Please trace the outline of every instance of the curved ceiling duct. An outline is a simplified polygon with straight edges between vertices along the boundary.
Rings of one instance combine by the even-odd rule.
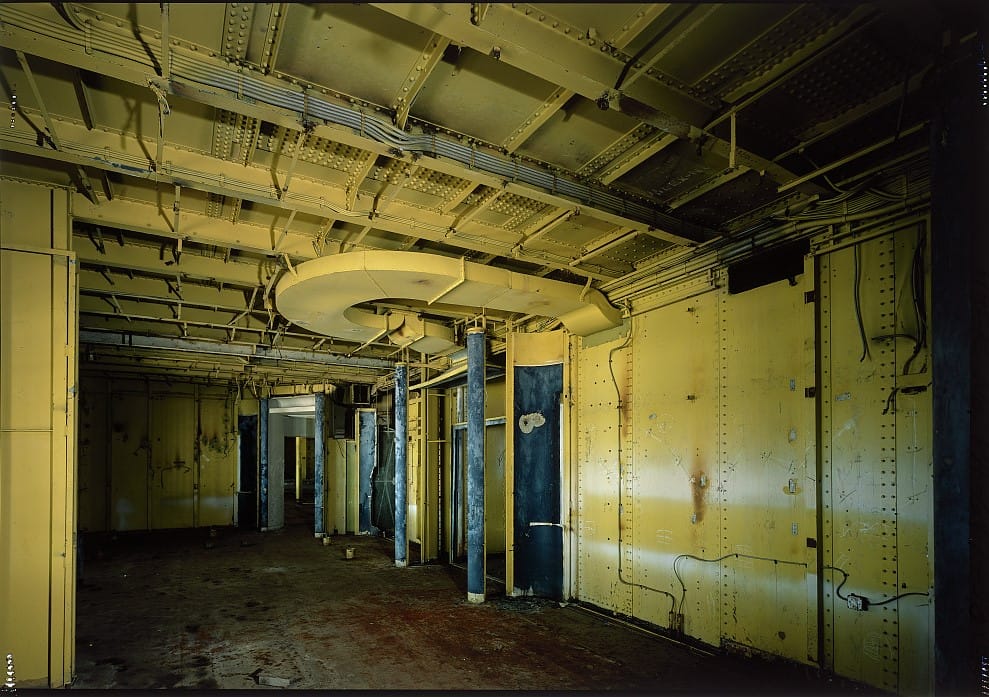
[[[621,322],[620,312],[595,289],[478,264],[458,258],[406,251],[366,251],[340,254],[307,261],[283,276],[276,287],[276,302],[279,312],[294,324],[325,335],[365,343],[387,338],[395,344],[428,354],[440,353],[456,347],[451,328],[439,322],[424,319],[412,312],[396,312],[382,316],[353,306],[386,298],[469,306],[498,311],[529,314],[559,318],[571,333],[585,335],[616,326]]]

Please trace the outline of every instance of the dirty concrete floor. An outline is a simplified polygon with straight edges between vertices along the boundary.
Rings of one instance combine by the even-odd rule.
[[[788,664],[723,655],[707,656],[573,607],[542,600],[504,598],[502,586],[488,582],[489,601],[481,606],[466,603],[466,572],[443,564],[394,568],[392,542],[378,537],[335,536],[327,547],[318,542],[294,501],[286,503],[289,524],[282,531],[265,533],[232,529],[163,531],[86,537],[85,563],[78,595],[76,688],[137,690],[192,688],[247,690],[287,684],[290,689],[453,690],[634,690],[699,694],[865,694],[867,690],[818,677],[813,671]],[[345,547],[355,547],[355,558],[345,559]]]

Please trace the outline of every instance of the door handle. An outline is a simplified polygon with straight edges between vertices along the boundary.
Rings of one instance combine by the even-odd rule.
[[[544,522],[529,522],[528,524],[530,527],[535,526],[553,526],[562,528],[564,527],[562,523]]]

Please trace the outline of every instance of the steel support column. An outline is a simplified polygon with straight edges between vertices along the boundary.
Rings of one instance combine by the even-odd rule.
[[[407,365],[399,362],[396,366],[395,379],[395,424],[394,429],[395,467],[394,479],[395,491],[395,567],[405,567],[407,563],[407,464],[408,392]]]
[[[467,582],[468,602],[483,603],[485,599],[485,502],[484,479],[485,423],[485,334],[483,329],[475,327],[468,330],[467,337],[468,364],[467,383],[467,551],[468,578]]]
[[[985,62],[978,39],[965,45],[946,47],[938,77],[939,97],[931,134],[932,192],[932,273],[933,459],[934,598],[937,611],[934,616],[934,694],[974,694],[978,692],[978,655],[987,651],[985,584],[987,580],[985,522],[986,450],[989,445],[984,426],[984,392],[987,382],[983,342],[987,334],[979,300],[986,300],[987,263],[985,253],[984,217],[987,212],[984,187],[989,135],[989,112],[982,90]]]
[[[315,423],[314,444],[315,448],[314,477],[314,537],[321,537],[325,536],[324,513],[324,481],[325,459],[325,421],[326,403],[325,394],[317,393],[315,397]]]
[[[268,436],[269,422],[269,399],[261,399],[259,403],[259,433],[260,437],[259,452],[259,528],[264,532],[268,526],[268,490],[269,481],[268,470],[269,461],[268,450],[269,440]]]

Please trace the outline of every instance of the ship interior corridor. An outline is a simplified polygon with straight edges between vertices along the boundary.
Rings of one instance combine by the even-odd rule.
[[[987,0],[873,0],[866,2],[483,3],[0,2],[0,143],[0,653],[8,689],[617,690],[702,694],[866,694],[989,697],[989,360],[989,60]]]

